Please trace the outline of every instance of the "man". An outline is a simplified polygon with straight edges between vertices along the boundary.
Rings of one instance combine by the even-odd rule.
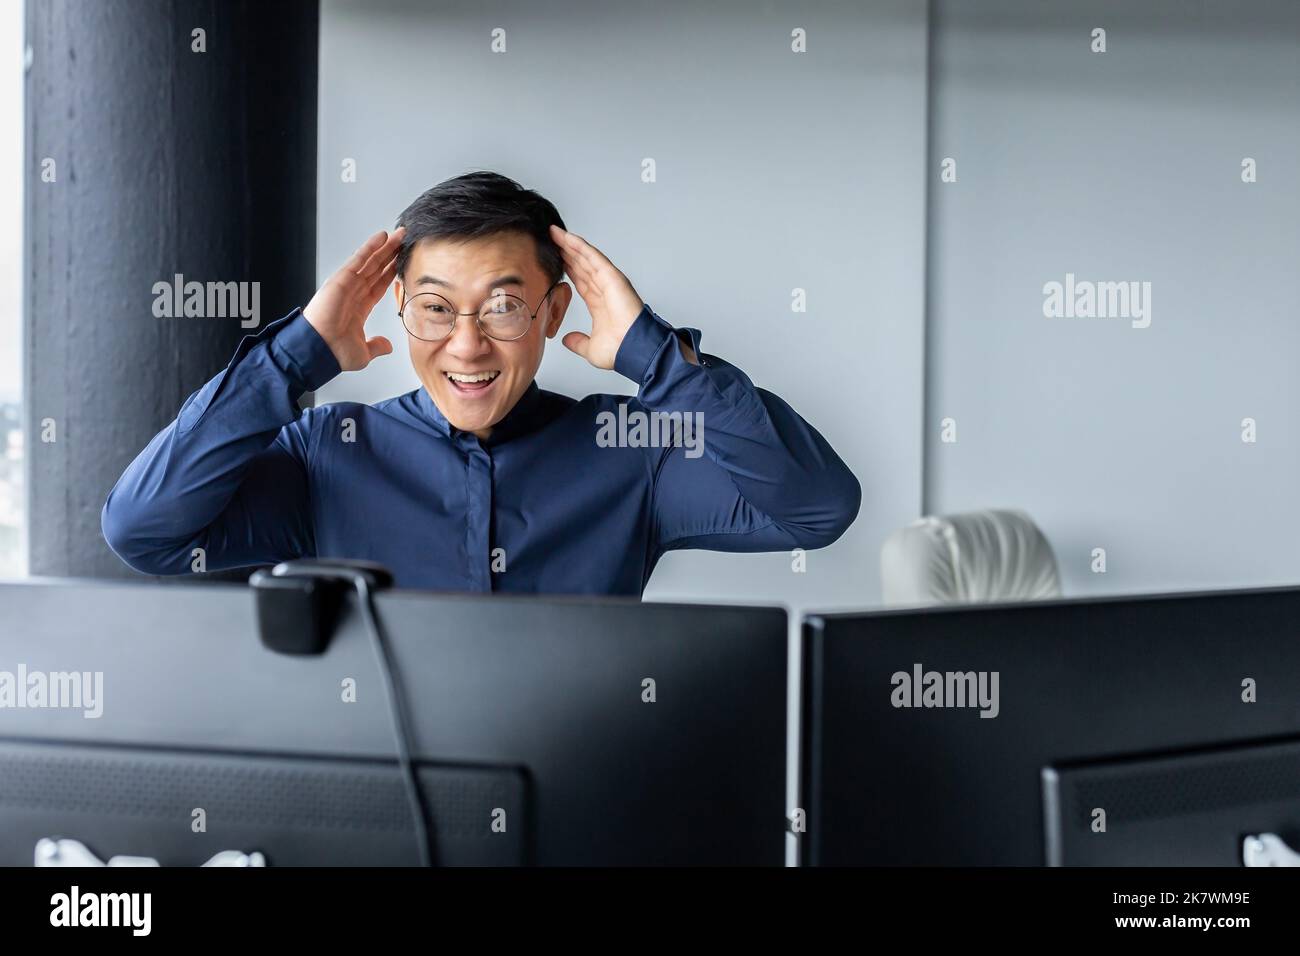
[[[123,474],[103,505],[102,527],[109,546],[134,570],[161,575],[239,567],[310,556],[372,559],[389,567],[398,586],[451,590],[640,595],[662,554],[693,547],[740,552],[819,548],[836,540],[856,517],[860,484],[823,438],[778,397],[755,387],[739,369],[699,350],[700,332],[673,328],[642,301],[628,279],[595,247],[566,230],[552,203],[500,175],[479,171],[444,182],[426,192],[401,214],[396,231],[376,234],[302,307],[241,342],[229,366],[183,403],[176,420],[156,436]],[[366,335],[364,323],[391,283],[421,387],[373,406],[340,402],[299,412],[297,399],[343,372],[359,370],[394,350],[388,338]],[[592,317],[591,333],[568,332],[562,343],[599,369],[614,369],[639,386],[638,398],[596,394],[580,401],[542,390],[533,381],[547,340],[557,336],[576,286]]]

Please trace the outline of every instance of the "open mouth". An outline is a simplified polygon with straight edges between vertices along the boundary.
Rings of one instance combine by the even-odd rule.
[[[465,395],[481,393],[489,389],[500,375],[499,369],[481,372],[467,373],[444,371],[443,373],[456,391]]]

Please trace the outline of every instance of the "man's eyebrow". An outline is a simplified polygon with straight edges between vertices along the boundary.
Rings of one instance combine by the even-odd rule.
[[[519,276],[514,274],[508,274],[492,280],[488,285],[490,289],[502,286],[515,285],[521,286],[525,284],[524,280]],[[416,286],[427,285],[435,285],[450,289],[456,288],[454,285],[440,278],[425,275],[418,278],[415,283]]]

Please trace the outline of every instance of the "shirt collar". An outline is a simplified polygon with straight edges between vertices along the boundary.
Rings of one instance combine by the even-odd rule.
[[[534,379],[513,407],[493,428],[487,441],[480,443],[486,446],[494,446],[531,431],[541,424],[541,391]],[[426,387],[422,386],[417,389],[417,405],[422,415],[444,435],[456,441],[476,440],[472,433],[462,431],[452,426],[433,400]]]

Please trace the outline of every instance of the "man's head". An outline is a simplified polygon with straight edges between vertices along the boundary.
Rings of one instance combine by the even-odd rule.
[[[572,297],[572,287],[562,282],[564,261],[549,233],[549,225],[565,226],[552,202],[505,177],[492,172],[476,172],[448,180],[426,191],[401,214],[396,224],[407,229],[398,258],[394,293],[399,312],[404,312],[412,365],[435,403],[454,427],[484,437],[514,406],[534,378],[541,361],[545,340],[557,334]],[[506,295],[524,301],[524,315],[536,318],[495,325],[487,319],[507,313],[517,304]],[[482,310],[488,332],[517,337],[504,340],[487,335],[474,319]]]

